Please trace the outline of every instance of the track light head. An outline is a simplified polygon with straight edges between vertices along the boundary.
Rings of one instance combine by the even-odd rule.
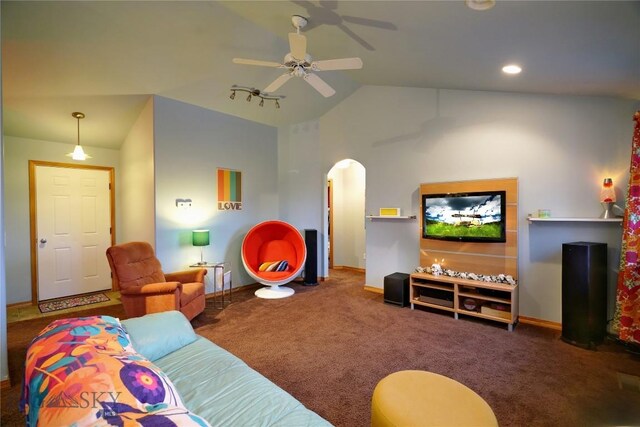
[[[260,98],[259,106],[262,107],[264,106],[264,101],[274,101],[276,110],[280,108],[279,100],[285,98],[285,96],[272,94],[260,91],[261,90],[251,87],[246,87],[242,86],[232,85],[230,89],[231,93],[229,97],[231,100],[235,99],[237,91],[242,92],[247,92],[248,94],[245,101],[250,102],[254,98]]]

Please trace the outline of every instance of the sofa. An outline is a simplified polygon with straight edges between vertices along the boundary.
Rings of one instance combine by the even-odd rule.
[[[232,354],[195,333],[186,317],[178,311],[167,311],[121,321],[109,316],[95,316],[54,321],[33,340],[27,351],[23,389],[20,404],[28,426],[85,425],[97,426],[162,425],[195,426],[331,426],[328,422]]]

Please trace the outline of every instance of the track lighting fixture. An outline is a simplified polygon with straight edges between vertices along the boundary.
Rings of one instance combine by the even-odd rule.
[[[264,101],[274,101],[275,108],[278,109],[280,108],[279,100],[283,100],[286,96],[265,93],[255,88],[245,87],[234,85],[230,88],[231,92],[229,99],[234,100],[236,95],[236,91],[247,92],[248,94],[246,101],[249,102],[254,98],[260,98],[259,106],[262,107],[264,106]]]

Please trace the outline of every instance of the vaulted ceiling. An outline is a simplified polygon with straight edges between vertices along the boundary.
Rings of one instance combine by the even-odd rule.
[[[500,1],[490,10],[480,11],[467,7],[464,1],[292,1],[2,1],[2,62],[4,134],[20,137],[74,143],[76,136],[72,111],[83,111],[87,117],[82,123],[83,145],[118,148],[150,95],[155,94],[274,126],[304,121],[321,116],[362,85],[375,85],[623,97],[640,100],[640,1]],[[238,57],[280,62],[289,50],[287,34],[294,31],[290,21],[293,14],[305,16],[310,22],[302,31],[308,39],[308,52],[317,60],[359,56],[365,64],[361,70],[328,71],[318,74],[338,92],[326,99],[301,79],[292,79],[276,92],[284,97],[278,110],[269,101],[261,108],[257,101],[247,102],[244,95],[229,99],[232,84],[263,89],[283,72],[279,69],[233,64],[231,58]],[[520,64],[524,71],[518,76],[505,76],[499,69],[511,61]]]

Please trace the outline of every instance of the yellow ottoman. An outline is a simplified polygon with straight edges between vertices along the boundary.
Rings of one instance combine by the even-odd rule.
[[[424,371],[412,370],[394,372],[384,378],[377,384],[372,397],[371,427],[448,426],[498,426],[497,420],[490,406],[477,394],[469,388],[456,381],[441,375]]]

